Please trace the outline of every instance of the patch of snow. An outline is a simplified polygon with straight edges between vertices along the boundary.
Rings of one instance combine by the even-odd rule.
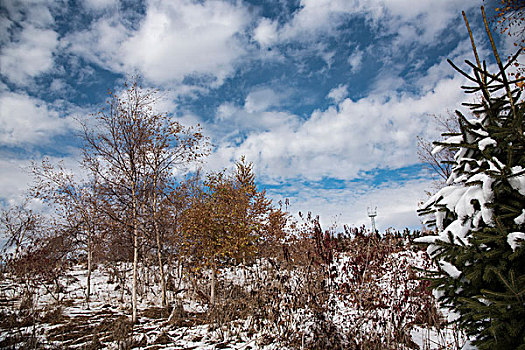
[[[433,244],[439,237],[439,236],[434,235],[432,236],[427,236],[419,237],[415,239],[414,238],[414,242],[419,243]]]
[[[463,350],[476,350],[477,348],[473,346],[465,336],[454,327],[446,327],[440,330],[434,329],[424,329],[418,326],[411,330],[411,335],[414,342],[419,345],[421,349],[454,349],[459,348]]]
[[[489,146],[497,146],[497,142],[493,139],[489,137],[486,137],[478,142],[478,146],[481,151],[483,151]]]
[[[483,130],[479,129],[480,130],[476,130],[476,133],[483,137],[485,137],[489,136],[488,132],[487,132]]]
[[[436,148],[435,146],[431,152],[432,155],[435,155],[441,152],[444,148],[443,146],[436,146]]]
[[[505,166],[498,158],[494,157],[492,157],[491,161],[488,161],[490,169],[490,170],[495,171],[499,171],[505,167]]]
[[[471,228],[470,225],[464,225],[461,219],[457,219],[450,224],[440,235],[443,241],[448,242],[448,234],[451,233],[454,239],[453,243],[461,245],[463,243],[468,245],[468,241],[465,239]]]
[[[521,195],[525,195],[525,174],[522,174],[518,176],[509,177],[508,179],[509,183],[513,189],[517,190]],[[511,168],[512,174],[517,174],[523,172],[525,169],[524,169],[520,166],[515,166]]]
[[[508,234],[507,239],[508,244],[510,245],[513,251],[515,251],[520,244],[521,242],[519,241],[524,241],[525,239],[525,233],[521,232],[513,232]]]
[[[462,143],[463,141],[463,135],[457,135],[449,137],[443,142],[452,145],[458,145]]]
[[[494,179],[488,175],[483,173],[479,173],[474,175],[466,182],[467,184],[472,183],[477,181],[481,181],[482,185],[484,201],[489,202],[493,201],[494,195],[494,194],[492,190],[492,186],[494,182]]]
[[[514,219],[514,221],[517,225],[521,225],[525,223],[525,209],[523,209],[521,215],[520,215]]]
[[[461,276],[461,271],[459,270],[452,264],[443,260],[441,260],[440,259],[439,264],[443,271],[447,273],[449,276],[455,279],[459,278],[460,274]]]

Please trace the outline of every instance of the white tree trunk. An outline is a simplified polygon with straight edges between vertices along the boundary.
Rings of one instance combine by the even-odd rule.
[[[212,265],[211,287],[210,298],[210,305],[213,306],[215,305],[216,293],[216,265],[215,260]]]
[[[163,266],[162,257],[162,246],[160,236],[160,231],[157,219],[157,194],[156,190],[157,182],[157,178],[155,175],[154,179],[153,190],[153,221],[156,239],[157,249],[157,255],[160,274],[160,279],[162,298],[162,306],[167,308],[167,294],[166,283]]]
[[[132,199],[133,221],[133,240],[134,238],[133,247],[134,254],[133,261],[133,271],[132,294],[132,323],[136,323],[137,319],[137,285],[138,253],[138,233],[137,210],[137,202],[135,190],[135,184],[132,184]]]
[[[87,256],[87,269],[88,269],[87,273],[86,300],[87,308],[89,309],[90,296],[91,292],[91,280],[92,260],[92,242],[91,233],[88,233]]]

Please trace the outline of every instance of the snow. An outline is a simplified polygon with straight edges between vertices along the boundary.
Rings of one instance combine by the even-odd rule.
[[[434,203],[438,207],[444,207],[449,211],[457,215],[457,219],[453,221],[445,228],[443,224],[447,214],[442,209],[435,212],[436,225],[439,233],[439,240],[449,242],[448,233],[453,234],[455,244],[468,244],[467,237],[470,231],[474,229],[479,225],[481,220],[488,225],[493,225],[493,211],[486,205],[493,200],[494,196],[492,189],[492,185],[494,181],[490,176],[482,173],[474,175],[470,178],[466,185],[462,184],[446,186],[428,200],[423,207],[427,207]],[[434,243],[438,239],[433,236],[429,236],[429,238],[420,238],[417,242],[426,243]],[[429,247],[428,253],[432,254],[436,252],[435,248]]]
[[[455,279],[459,278],[461,274],[461,271],[456,268],[455,266],[450,263],[440,259],[439,264],[443,271],[444,271],[451,277]]]
[[[435,235],[433,236],[425,236],[414,239],[414,242],[419,243],[430,244],[435,243],[439,236]]]
[[[449,137],[444,141],[444,143],[452,145],[458,145],[462,143],[463,141],[463,136],[461,135],[457,135]]]
[[[454,242],[449,243],[454,243],[460,245],[464,244],[468,245],[469,244],[466,238],[468,233],[470,232],[471,228],[468,221],[464,225],[461,219],[457,219],[444,229],[440,236],[444,242],[449,242],[448,235],[450,232],[454,238]]]
[[[498,158],[494,157],[492,157],[491,160],[487,161],[489,165],[489,170],[497,172],[500,172],[505,166]]]
[[[411,336],[416,344],[422,344],[421,349],[450,349],[473,350],[478,349],[472,345],[470,341],[455,328],[435,329],[423,329],[419,327],[415,327],[411,332]],[[440,348],[438,344],[442,344]]]
[[[523,209],[521,214],[517,217],[514,220],[514,221],[517,225],[521,225],[525,223],[525,209]]]
[[[396,325],[390,320],[400,317],[395,310],[403,309],[406,324],[412,326],[411,320],[428,305],[421,302],[418,286],[422,281],[417,278],[422,273],[415,269],[437,270],[424,251],[406,248],[388,254],[382,263],[372,270],[366,282],[359,282],[357,291],[365,295],[381,295],[373,303],[374,307],[370,310],[370,304],[361,304],[359,294],[332,294],[328,302],[333,304],[329,314],[336,328],[343,331],[350,331],[359,327],[359,334],[381,334],[392,331]],[[230,349],[258,349],[265,350],[288,349],[282,344],[264,342],[264,333],[249,335],[242,330],[251,319],[234,320],[231,324],[212,329],[208,324],[199,324],[176,326],[167,322],[165,318],[155,319],[145,315],[144,310],[160,305],[160,295],[157,283],[153,283],[142,290],[139,302],[139,322],[134,328],[135,340],[141,340],[146,348],[167,349],[191,348],[198,349],[219,349],[221,344]],[[84,299],[84,288],[88,271],[82,266],[77,264],[60,283],[65,287],[61,294],[72,300],[72,304],[63,304],[63,315],[69,318],[65,321],[68,325],[90,325],[93,329],[103,322],[114,322],[129,315],[130,291],[130,264],[117,264],[114,269],[100,265],[92,273],[92,297],[88,311]],[[440,329],[428,328],[419,325],[406,332],[421,349],[440,349],[450,344],[452,339],[461,339],[461,344],[468,344],[468,340],[463,333],[449,326]],[[255,275],[262,274],[266,283],[278,283],[276,279],[265,273],[265,268],[270,267],[269,261],[262,259],[250,266],[227,267],[220,269],[219,280],[224,284],[234,283],[242,288],[250,284]],[[49,335],[59,331],[63,325],[36,324],[36,331],[41,337],[41,342],[60,347],[81,348],[88,346],[92,338],[90,328],[85,328],[82,336],[65,342],[49,340]],[[297,331],[303,333],[306,340],[316,334],[310,330],[317,326],[311,310],[303,308],[285,316],[294,323]],[[335,257],[333,267],[338,273],[334,282],[355,284],[356,278],[348,268],[354,263],[349,256],[343,253]],[[203,314],[207,311],[207,306],[201,302],[189,298],[186,292],[179,293],[169,292],[169,299],[180,300],[186,313]],[[278,269],[279,276],[289,278],[291,288],[304,288],[304,276],[298,270]],[[55,303],[47,290],[41,287],[36,294],[36,303],[45,308]],[[24,288],[6,277],[0,284],[2,296],[8,295],[7,288]],[[116,341],[103,340],[104,348],[115,349],[120,348]],[[115,274],[117,270],[123,273],[126,285],[121,285]],[[10,335],[7,330],[0,328],[0,342]],[[141,276],[152,276],[152,272],[141,266]],[[158,342],[163,336],[170,344]],[[5,311],[5,306],[0,303],[0,312]],[[281,308],[282,313],[289,312]],[[443,316],[448,319],[448,312]]]
[[[441,152],[444,148],[443,146],[437,146],[435,147],[434,147],[432,151],[431,152],[431,153],[433,156]]]
[[[446,212],[442,210],[439,210],[435,212],[436,226],[438,229],[438,231],[442,231],[444,227],[443,226],[443,222],[446,216]]]
[[[480,129],[478,129],[477,131],[476,129],[476,134],[477,134],[482,137],[488,137],[489,135],[489,133],[484,130]]]
[[[493,139],[489,137],[486,137],[478,142],[478,146],[481,151],[483,151],[489,146],[497,146],[497,142]]]
[[[427,207],[435,202],[440,206],[444,206],[450,211],[454,211],[455,208],[458,202],[467,190],[464,186],[458,185],[452,185],[443,188],[434,195],[428,199],[428,201],[422,207]],[[442,222],[441,218],[436,218],[438,222]]]
[[[509,183],[513,189],[517,190],[520,194],[525,196],[525,173],[517,176],[513,176],[508,178]],[[512,174],[518,174],[524,171],[525,169],[524,169],[520,166],[515,166],[511,168]]]
[[[481,172],[470,177],[466,183],[467,184],[474,183],[472,182],[480,181],[482,182],[483,196],[483,200],[486,202],[490,202],[494,199],[494,194],[492,188],[493,182],[494,184],[494,179],[490,176]]]
[[[520,245],[521,247],[521,241],[524,241],[525,239],[525,233],[521,232],[511,232],[513,233],[509,233],[507,237],[507,241],[510,246],[514,252]]]

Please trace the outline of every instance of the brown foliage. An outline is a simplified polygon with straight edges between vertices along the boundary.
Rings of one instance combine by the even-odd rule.
[[[188,206],[182,214],[181,219],[182,229],[185,235],[184,244],[186,255],[196,260],[205,266],[210,266],[218,262],[222,259],[232,259],[239,262],[254,255],[257,248],[256,243],[264,234],[268,235],[267,225],[270,214],[274,216],[272,231],[277,230],[276,215],[272,210],[270,200],[266,198],[265,191],[258,190],[251,164],[246,164],[243,158],[236,166],[236,172],[228,176],[224,172],[210,173],[204,182],[195,181],[191,189]]]
[[[498,0],[495,10],[496,11],[495,20],[501,34],[505,34],[514,38],[514,46],[518,48],[525,49],[525,2],[522,0]],[[514,64],[516,68],[516,72],[510,73],[516,79],[525,78],[525,67],[517,61]],[[525,81],[517,81],[515,84],[523,90],[525,87]],[[510,61],[511,56],[507,57]]]

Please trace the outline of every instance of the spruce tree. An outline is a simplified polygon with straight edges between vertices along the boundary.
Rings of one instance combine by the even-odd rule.
[[[504,67],[500,60],[487,25],[487,31],[498,66],[497,73],[489,73],[484,62],[480,63],[473,43],[477,64],[466,61],[473,73],[468,74],[449,61],[453,67],[472,82],[472,86],[463,87],[467,93],[476,93],[480,99],[478,103],[467,104],[476,117],[469,119],[456,110],[460,125],[460,132],[447,134],[445,142],[436,142],[435,153],[447,148],[456,151],[452,173],[445,186],[429,199],[419,211],[428,218],[425,222],[436,227],[437,234],[417,239],[422,243],[428,243],[427,252],[439,263],[440,271],[432,275],[432,287],[438,291],[441,302],[459,315],[458,322],[468,335],[475,337],[474,345],[481,349],[525,349],[525,246],[523,242],[525,235],[525,105],[520,96],[520,88],[512,89],[516,81],[509,81],[505,70],[516,61],[519,51]]]

